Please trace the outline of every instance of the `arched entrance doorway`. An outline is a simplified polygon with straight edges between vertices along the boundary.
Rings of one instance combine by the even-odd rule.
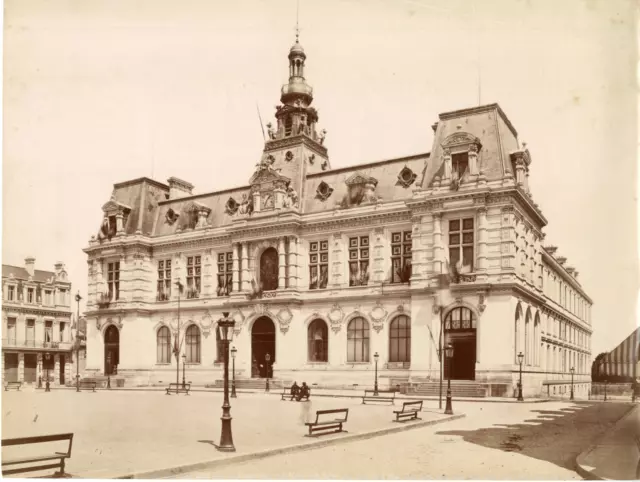
[[[278,258],[278,253],[276,249],[272,247],[269,247],[263,252],[260,258],[260,278],[261,288],[264,292],[278,289],[278,271],[279,267]]]
[[[105,342],[104,353],[104,371],[105,375],[113,375],[117,374],[117,367],[119,363],[119,331],[114,325],[110,325],[105,332],[104,338]]]
[[[475,315],[469,308],[463,307],[456,307],[447,313],[444,320],[444,345],[451,344],[454,349],[453,357],[450,361],[445,355],[444,374],[445,378],[451,377],[452,380],[475,380],[476,348],[476,325],[477,321]]]
[[[272,376],[272,366],[275,361],[275,326],[273,322],[269,317],[264,316],[259,318],[254,322],[251,333],[252,353],[252,378],[264,378]]]

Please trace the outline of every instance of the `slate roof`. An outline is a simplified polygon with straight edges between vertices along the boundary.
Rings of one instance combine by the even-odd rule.
[[[29,280],[29,275],[27,271],[24,267],[18,267],[10,265],[6,265],[2,264],[2,278],[8,278],[12,273],[15,279],[25,280]],[[46,283],[52,276],[55,280],[55,273],[50,271],[34,270],[33,281]]]

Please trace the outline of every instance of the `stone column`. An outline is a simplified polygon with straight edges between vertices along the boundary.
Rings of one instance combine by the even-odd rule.
[[[249,247],[247,242],[243,242],[240,246],[241,258],[241,291],[248,291],[250,288],[250,284],[248,262],[248,251]]]
[[[330,255],[329,259],[331,264],[330,269],[330,280],[328,286],[335,288],[339,288],[343,282],[343,274],[345,270],[344,268],[345,264],[343,259],[344,257],[344,241],[341,233],[334,233],[329,240],[330,246]]]
[[[442,178],[443,181],[451,180],[452,174],[452,162],[451,153],[449,149],[444,149],[442,154],[443,158],[444,170],[444,174]]]
[[[116,214],[116,231],[118,235],[123,234],[124,234],[124,215],[121,211]]]
[[[238,247],[238,243],[233,243],[233,247],[232,270],[232,292],[238,292],[240,284],[239,281],[239,260]]]
[[[289,283],[288,284],[289,288],[296,289],[298,285],[298,238],[292,235],[289,239],[289,274],[288,272]]]
[[[53,383],[55,384],[59,384],[60,382],[59,376],[60,370],[60,356],[57,352],[54,356],[53,379]]]
[[[251,195],[253,199],[253,208],[254,212],[258,212],[261,210],[260,201],[260,193],[257,189],[251,193]]]
[[[478,210],[478,263],[476,271],[483,272],[487,269],[486,263],[487,257],[487,209],[483,207]]]
[[[519,158],[516,161],[516,182],[519,186],[524,188],[525,184],[525,163],[523,159]]]
[[[24,353],[19,353],[18,356],[18,381],[24,382]]]
[[[472,175],[477,175],[478,173],[477,163],[478,151],[478,146],[475,144],[471,144],[468,151],[468,155],[469,173]]]
[[[278,289],[282,289],[286,288],[286,263],[285,244],[285,240],[283,236],[278,239],[278,255],[279,259],[278,276]]]

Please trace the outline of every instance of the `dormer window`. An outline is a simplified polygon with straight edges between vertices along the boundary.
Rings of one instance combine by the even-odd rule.
[[[468,158],[469,157],[467,152],[462,152],[460,153],[452,154],[452,177],[455,179],[461,179],[468,169],[469,165]]]
[[[28,288],[27,291],[27,302],[30,303],[34,303],[34,289],[32,288]]]

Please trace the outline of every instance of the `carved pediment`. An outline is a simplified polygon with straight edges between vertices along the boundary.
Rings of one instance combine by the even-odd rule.
[[[356,172],[345,181],[346,186],[354,186],[366,184],[372,184],[377,187],[378,180],[370,176],[365,175],[358,172]]]
[[[442,149],[448,149],[465,146],[472,145],[481,146],[480,140],[476,137],[466,132],[456,132],[445,139],[442,144]]]
[[[269,166],[269,167],[263,169],[259,168],[254,174],[251,178],[249,182],[252,186],[258,184],[262,184],[280,182],[288,183],[290,180],[289,178],[280,174],[274,169]]]
[[[107,203],[105,203],[102,207],[103,212],[108,215],[114,215],[120,212],[125,212],[131,211],[131,207],[125,204],[116,201],[114,194],[111,198]]]

